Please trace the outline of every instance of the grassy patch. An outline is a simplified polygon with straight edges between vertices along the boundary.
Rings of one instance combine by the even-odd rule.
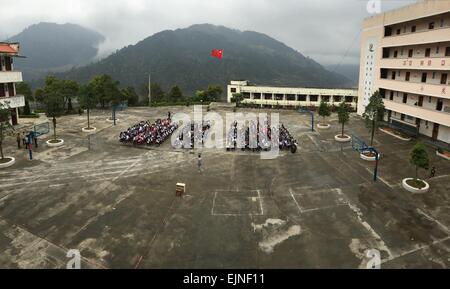
[[[426,187],[426,184],[422,181],[417,179],[413,179],[411,180],[407,180],[406,183],[410,186],[417,189],[422,189]]]

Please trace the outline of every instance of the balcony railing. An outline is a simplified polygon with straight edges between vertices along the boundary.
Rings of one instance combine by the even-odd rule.
[[[380,68],[405,69],[428,70],[450,70],[450,57],[441,57],[437,58],[407,58],[402,59],[398,58],[387,58],[381,59],[380,64]]]
[[[426,30],[413,33],[397,35],[390,36],[382,38],[382,47],[396,47],[414,45],[424,44],[429,43],[446,42],[450,40],[450,28],[439,28],[441,29]]]
[[[435,111],[437,110],[426,109],[422,107],[414,106],[393,101],[384,99],[384,104],[386,109],[417,118],[435,123],[436,123],[450,127],[450,114],[445,112]]]
[[[0,83],[6,83],[21,82],[23,81],[22,76],[22,72],[18,71],[0,71]]]
[[[378,79],[377,81],[378,87],[389,90],[404,92],[414,94],[429,96],[433,96],[441,98],[450,99],[450,85],[442,85],[422,83],[417,83],[404,81],[383,79]]]
[[[15,95],[17,96],[7,97],[1,97],[0,99],[0,103],[3,105],[5,105],[10,108],[16,108],[25,106],[25,100],[24,95]]]

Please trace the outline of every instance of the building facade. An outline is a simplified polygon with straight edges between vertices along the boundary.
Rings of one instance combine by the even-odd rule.
[[[420,0],[415,4],[365,19],[362,30],[359,89],[358,94],[358,114],[362,115],[371,95],[378,90],[384,99],[384,104],[386,109],[385,120],[393,124],[411,129],[436,140],[450,143],[450,0]]]
[[[14,66],[13,61],[14,57],[18,57],[20,47],[18,43],[6,43],[0,42],[0,103],[10,108],[11,114],[10,121],[12,125],[17,125],[19,121],[19,113],[18,108],[25,106],[25,101],[23,95],[17,95],[16,90],[15,84],[22,81],[22,73],[14,70]]]
[[[234,94],[239,93],[244,97],[242,103],[260,105],[263,107],[284,106],[282,107],[318,107],[322,100],[331,105],[338,105],[342,102],[345,102],[353,108],[356,109],[357,105],[357,89],[333,89],[311,88],[298,88],[280,87],[258,86],[250,85],[248,81],[231,81],[227,88],[227,101],[230,102]]]

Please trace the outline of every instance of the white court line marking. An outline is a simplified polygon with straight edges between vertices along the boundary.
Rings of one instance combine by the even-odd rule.
[[[377,176],[377,179],[381,180],[383,183],[391,188],[395,188],[399,186],[400,185],[394,185],[390,183],[381,177],[379,176]],[[366,171],[367,171],[373,175],[373,170],[370,169],[366,167]]]
[[[444,242],[448,240],[450,240],[450,236],[448,237],[446,237],[439,240],[434,241],[431,243],[427,245],[418,246],[418,247],[408,251],[398,254],[393,255],[388,258],[381,260],[381,264],[388,262],[407,255],[417,252],[421,250],[426,249],[434,245],[436,245]]]
[[[291,188],[289,190],[292,198],[293,198],[294,201],[300,213],[303,213],[303,211],[299,204],[295,198]]]
[[[439,175],[441,176],[437,176],[430,179],[431,180],[437,179],[450,177],[450,175]]]
[[[450,229],[439,221],[432,217],[428,215],[424,212],[421,210],[417,208],[416,211],[430,221],[434,222],[440,227],[449,235],[450,235]]]
[[[261,214],[260,214],[261,216],[264,215],[263,205],[262,203],[262,199],[260,193],[260,192],[261,191],[257,190],[258,194],[258,197],[260,206],[260,210]]]

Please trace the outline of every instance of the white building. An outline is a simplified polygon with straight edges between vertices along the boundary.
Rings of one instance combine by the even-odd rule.
[[[338,105],[344,101],[356,110],[357,104],[357,89],[334,89],[312,88],[305,88],[258,86],[250,85],[248,81],[231,81],[227,89],[227,101],[230,102],[234,94],[239,93],[244,97],[243,103],[259,105],[263,107],[281,106],[288,107],[318,107],[322,100],[331,105]]]
[[[450,0],[422,0],[414,4],[365,19],[362,29],[358,110],[358,114],[363,114],[372,94],[378,90],[384,99],[384,104],[386,109],[385,120],[396,126],[412,131],[416,131],[435,140],[450,143]]]
[[[0,42],[0,103],[5,104],[11,109],[11,114],[10,121],[12,125],[18,124],[19,119],[19,115],[18,108],[25,106],[25,101],[23,95],[17,95],[16,92],[15,83],[22,82],[22,73],[18,71],[14,71],[13,58],[19,56],[19,51],[20,47],[18,43],[8,43]]]

